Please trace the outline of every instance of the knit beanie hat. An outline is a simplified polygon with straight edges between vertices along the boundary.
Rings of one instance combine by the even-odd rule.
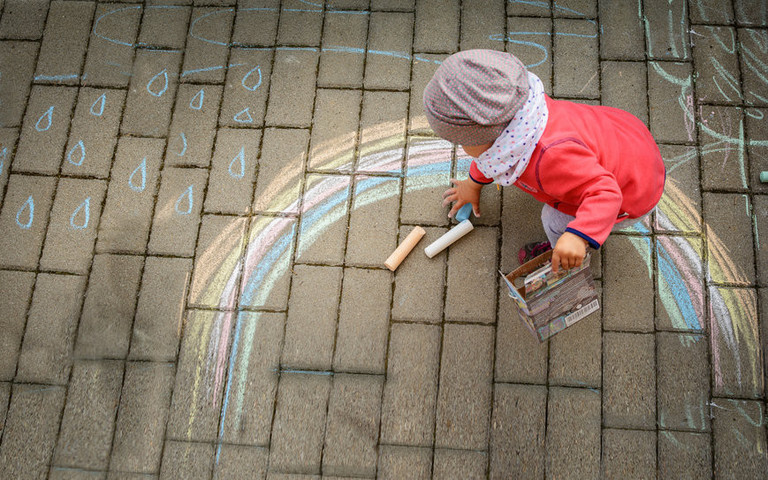
[[[472,146],[493,143],[525,103],[529,95],[528,71],[518,58],[505,52],[478,49],[459,52],[445,59],[426,87],[423,96],[424,108],[428,122],[437,135],[453,143]]]

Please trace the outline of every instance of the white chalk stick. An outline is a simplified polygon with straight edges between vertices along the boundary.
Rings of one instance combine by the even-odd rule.
[[[468,233],[473,229],[472,223],[468,219],[461,222],[431,244],[425,248],[425,253],[430,259],[462,237]]]
[[[387,259],[384,263],[385,266],[392,271],[395,271],[399,265],[412,250],[425,234],[426,232],[422,227],[416,226]]]

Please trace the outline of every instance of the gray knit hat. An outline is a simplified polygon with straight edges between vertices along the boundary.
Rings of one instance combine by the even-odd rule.
[[[423,103],[428,122],[437,135],[453,143],[472,146],[493,143],[528,98],[529,90],[527,70],[520,60],[508,53],[492,50],[467,50],[452,55],[443,62],[427,85],[423,95]]]

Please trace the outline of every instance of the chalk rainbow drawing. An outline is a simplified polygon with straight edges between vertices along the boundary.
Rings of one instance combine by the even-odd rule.
[[[258,309],[267,303],[277,280],[289,273],[295,251],[311,245],[331,225],[346,218],[348,208],[361,208],[376,201],[400,195],[399,189],[393,189],[387,181],[395,176],[408,182],[406,192],[443,186],[451,170],[452,146],[428,137],[411,137],[405,169],[401,172],[402,134],[391,123],[370,127],[362,137],[376,140],[360,147],[360,159],[355,165],[354,132],[319,147],[313,156],[314,168],[345,174],[373,174],[356,183],[356,206],[348,206],[350,176],[328,175],[306,187],[300,198],[295,197],[304,182],[303,171],[288,168],[263,190],[259,201],[270,214],[254,218],[242,250],[240,242],[217,264],[214,253],[233,232],[222,232],[222,242],[213,241],[208,251],[200,252],[199,266],[205,286],[195,303],[217,306],[215,321],[184,332],[196,341],[196,372],[192,404],[189,410],[190,429],[201,393],[215,405],[223,394],[220,424],[220,436],[227,416],[235,416],[234,425],[239,425],[244,406],[245,384],[255,329],[252,323],[244,329],[237,316],[240,308]],[[734,373],[736,385],[762,385],[760,349],[753,289],[709,286],[704,278],[721,278],[730,286],[750,286],[749,277],[731,260],[727,246],[710,225],[704,225],[695,201],[686,195],[678,181],[670,179],[656,215],[656,228],[671,235],[658,235],[654,248],[648,225],[635,228],[631,239],[639,254],[655,253],[656,269],[648,258],[648,276],[656,279],[660,302],[675,329],[702,333],[708,328],[712,343],[712,361],[715,388],[725,392],[733,380],[725,376]],[[746,141],[742,130],[736,135],[716,131],[695,118],[690,78],[675,78],[654,62],[647,63],[668,82],[681,87],[679,101],[691,141],[696,128],[718,141],[701,148],[710,152],[730,149],[740,153],[740,172],[746,185],[743,150],[749,145],[768,146],[768,141]],[[667,31],[672,58],[686,58],[689,53],[687,32],[684,2],[681,11],[673,12],[671,5],[666,25],[652,29],[650,20],[642,18],[650,52],[652,32]],[[411,62],[437,62],[406,53],[369,50],[342,46],[324,46],[313,51],[383,55]],[[515,39],[516,31],[489,38],[540,51],[543,58],[531,68],[549,59],[549,46]],[[99,32],[99,24],[105,17],[143,8],[171,8],[175,7],[129,6],[106,13],[94,21],[94,35],[113,43],[133,48],[135,44],[111,38]],[[252,93],[263,83],[259,65],[247,65],[250,69],[240,84]],[[146,87],[150,95],[162,94],[168,82],[167,73],[160,71]],[[747,66],[766,79],[766,68],[757,55],[747,51]],[[556,3],[510,0],[514,3],[576,13]],[[196,20],[189,32],[197,39],[218,45],[237,46],[199,37],[194,27],[217,14],[213,12]],[[322,5],[306,2],[309,8],[290,10],[322,13]],[[721,368],[727,355],[735,367],[735,372],[726,372]],[[733,86],[732,78],[720,68],[723,85]],[[240,122],[252,120],[247,108],[235,118]],[[268,8],[240,9],[237,13],[275,11]],[[334,11],[338,13],[365,14],[369,11]],[[704,244],[710,254],[706,260],[701,257]],[[209,69],[223,69],[238,65],[209,66]],[[764,425],[763,417],[750,422],[758,426]],[[694,405],[703,416],[704,405]],[[559,35],[584,36],[560,31]],[[752,91],[756,99],[765,99]],[[415,122],[425,126],[423,118]],[[191,203],[191,194],[184,198]]]

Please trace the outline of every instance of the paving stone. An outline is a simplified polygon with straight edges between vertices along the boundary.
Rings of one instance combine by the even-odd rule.
[[[710,390],[709,380],[710,378],[706,337],[699,335],[668,333],[660,332],[656,334],[657,348],[657,392],[658,424],[660,428],[682,430],[709,431],[709,409],[708,403]]]
[[[145,9],[141,24],[141,30],[136,45],[141,47],[146,46],[173,49],[182,49],[185,45],[188,27],[190,21],[191,9],[185,6],[157,5],[151,5]]]
[[[342,278],[342,269],[337,267],[311,266],[298,265],[293,268],[294,278],[292,282],[285,334],[285,340],[281,364],[291,368],[321,370],[327,370],[331,368],[337,323],[337,314]]]
[[[656,376],[654,335],[648,334],[620,333],[606,332],[603,337],[604,350],[603,357],[603,423],[606,427],[651,429],[656,426]]]
[[[184,59],[181,77],[182,82],[224,83],[225,69],[229,52],[229,45],[235,13],[233,9],[211,8],[194,8],[191,15],[189,32],[184,51]]]
[[[417,322],[438,323],[442,322],[446,263],[440,260],[446,254],[440,254],[435,261],[421,254],[422,249],[444,234],[448,230],[433,228],[426,228],[426,234],[412,252],[396,270],[394,296],[391,315],[393,320]],[[404,226],[400,229],[399,244],[415,227]]]
[[[629,112],[648,124],[648,116],[647,79],[646,64],[642,62],[601,62],[601,97],[603,105],[619,108]]]
[[[546,455],[546,472],[550,477],[569,476],[576,478],[597,478],[600,470],[600,444],[601,440],[600,417],[600,395],[586,389],[551,387],[547,404]]]
[[[601,310],[598,310],[557,334],[549,339],[549,384],[579,387],[593,387],[599,389],[601,385],[602,336],[601,331]],[[602,291],[601,284],[597,283],[598,299],[601,299]],[[604,308],[604,301],[599,304]]]
[[[336,175],[310,175],[306,176],[306,190],[304,194],[301,213],[302,219],[299,233],[296,258],[297,262],[343,264],[344,252],[347,236],[347,222],[351,177]]]
[[[181,59],[181,52],[162,50],[138,50],[135,57],[125,110],[121,126],[121,134],[128,135],[155,137],[163,137],[167,135],[179,77],[179,70]]]
[[[128,362],[125,367],[125,375],[115,428],[114,443],[111,454],[110,468],[116,470],[150,473],[159,471],[161,458],[164,432],[167,419],[175,369],[172,364],[162,363]]]
[[[45,270],[86,274],[91,264],[98,225],[107,185],[105,181],[62,178],[58,183],[56,194],[51,212],[45,243],[40,261],[40,268]]]
[[[398,446],[381,446],[379,450],[379,459],[378,478],[389,480],[397,479],[408,480],[426,480],[431,478],[432,462],[432,453],[429,449]]]
[[[190,257],[194,255],[195,242],[199,225],[201,221],[201,213],[203,202],[203,194],[206,188],[208,171],[199,169],[178,169],[170,168],[163,170],[161,182],[156,204],[148,248],[148,253],[158,255],[173,255]]]
[[[269,91],[273,54],[271,50],[232,48],[226,78],[221,108],[219,115],[219,122],[220,126],[237,127],[262,127],[266,112],[266,104]]]
[[[0,478],[46,478],[50,461],[53,452],[66,393],[65,388],[54,386],[26,385],[14,385],[5,424],[2,444],[0,444]]]
[[[0,330],[4,332],[0,341],[0,381],[11,381],[16,373],[16,369],[26,322],[26,315],[29,307],[35,280],[35,273],[28,272],[0,271],[0,311],[4,312],[0,320]],[[2,395],[0,395],[0,405],[8,405],[3,403]]]
[[[335,11],[342,11],[346,10],[351,11],[365,10],[368,9],[370,1],[368,0],[340,0],[333,3],[333,5],[328,7],[329,8],[328,13],[332,13]],[[390,2],[394,4],[397,2]]]
[[[23,40],[39,40],[42,36],[50,3],[46,0],[6,0],[1,21],[0,22],[0,38],[6,39]]]
[[[749,200],[746,195],[705,193],[703,211],[708,224],[707,235],[707,256],[710,260],[707,278],[714,282],[743,285],[751,284],[755,281],[754,253],[751,235],[745,237],[744,232],[751,232],[752,228]]]
[[[447,216],[447,207],[443,207],[441,202],[442,194],[450,185],[452,156],[453,152],[452,145],[446,141],[427,138],[413,137],[409,139],[406,154],[406,172],[400,217],[402,223],[423,223],[447,225],[449,220]]]
[[[225,373],[229,341],[233,324],[236,319],[236,313],[195,310],[188,310],[178,361],[168,423],[165,438],[201,442],[213,442],[218,436],[219,414],[221,410],[223,385],[222,380]],[[166,462],[164,458],[161,470],[161,478],[164,474]],[[212,352],[208,353],[202,345],[211,345]],[[210,354],[212,359],[207,359]]]
[[[250,213],[252,202],[253,187],[256,178],[261,136],[261,131],[238,129],[220,129],[217,134],[216,150],[213,158],[208,191],[206,195],[204,208],[206,212],[242,215]]]
[[[15,148],[18,138],[18,129],[12,128],[0,128],[0,206],[2,206],[5,190],[10,172]]]
[[[664,195],[656,208],[654,231],[701,234],[702,230],[701,193],[699,186],[700,169],[696,148],[691,146],[660,145],[660,149],[666,166],[667,174]]]
[[[381,396],[384,380],[384,376],[352,375],[338,374],[333,377],[333,382],[329,402],[322,470],[325,475],[350,476],[372,476],[376,475],[377,453],[377,443],[381,403]]]
[[[85,278],[71,275],[54,275],[42,273],[38,276],[29,312],[15,381],[25,382],[64,385],[68,382],[72,361],[72,353],[77,325],[85,289]]]
[[[384,386],[380,440],[380,444],[431,446],[433,442],[433,434],[435,426],[435,412],[437,396],[440,338],[440,328],[435,326],[408,324],[394,324],[391,330],[387,369],[387,381]],[[382,476],[382,467],[380,458],[379,475]]]
[[[292,218],[260,216],[255,216],[250,227],[245,258],[243,278],[240,299],[240,307],[274,309],[283,311],[287,308],[291,275],[291,260],[293,256],[296,233],[296,220]]]
[[[31,172],[45,174],[57,174],[61,164],[66,143],[70,120],[77,93],[77,88],[45,86],[34,86],[32,89],[12,168],[13,172]]]
[[[545,92],[551,95],[552,91],[552,21],[547,14],[547,18],[513,17],[507,18],[507,44],[506,51],[514,55],[522,61],[531,72],[535,74],[542,80]],[[508,9],[513,6],[510,2]]]
[[[387,271],[347,268],[344,272],[343,285],[339,310],[338,330],[333,365],[334,371],[360,372],[384,374],[386,370],[386,358],[391,298],[391,275]]]
[[[357,88],[362,87],[368,29],[370,13],[366,12],[362,14],[350,14],[346,12],[336,12],[330,10],[325,13],[325,23],[323,28],[322,43],[317,81],[318,87]],[[334,2],[334,7],[341,8],[338,4]]]
[[[203,217],[199,235],[198,244],[189,292],[188,305],[193,306],[227,309],[234,308],[237,303],[238,284],[242,268],[243,250],[243,241],[247,226],[247,218],[240,217],[205,215]]]
[[[381,10],[394,11],[412,11],[414,8],[415,0],[370,0],[370,9],[373,11]]]
[[[547,383],[548,355],[547,343],[540,343],[519,317],[518,311],[512,299],[509,297],[507,287],[503,284],[500,288],[500,301],[497,325],[495,356],[495,381],[543,385]]]
[[[692,49],[695,68],[694,73],[696,80],[696,98],[699,103],[723,103],[734,104],[741,103],[743,97],[740,86],[740,76],[738,56],[735,54],[738,47],[736,30],[731,27],[708,26],[699,25],[695,27],[696,34]]]
[[[605,429],[603,433],[602,453],[603,457],[601,474],[608,478],[633,478],[638,479],[642,478],[651,479],[656,478],[657,466],[656,451],[656,431]]]
[[[323,14],[324,7],[320,4],[309,4],[296,0],[287,0],[281,4],[280,21],[277,36],[277,43],[281,45],[314,46],[319,46],[321,41],[321,36],[323,29]]]
[[[149,238],[155,199],[160,179],[160,171],[165,141],[161,139],[151,139],[128,137],[122,137],[118,142],[116,153],[102,218],[100,223],[96,248],[97,252],[125,252],[141,254],[146,251]]]
[[[665,8],[659,8],[650,0],[643,0],[643,11],[646,35],[646,47],[648,57],[655,60],[688,60],[691,55],[687,33],[691,28],[688,21],[688,7],[687,2],[680,0],[671,0]]]
[[[655,140],[660,143],[693,143],[697,138],[694,101],[693,96],[693,81],[691,65],[687,63],[663,62],[648,62],[648,89],[650,130]]]
[[[56,178],[34,176],[10,175],[2,212],[0,212],[0,228],[4,233],[0,238],[0,265],[7,267],[36,269],[43,245],[56,183]]]
[[[759,291],[761,309],[760,314],[762,319],[766,318],[765,315],[768,310],[768,288],[760,288]],[[768,338],[768,322],[762,321],[760,323],[761,329],[760,334],[763,339]],[[768,359],[764,354],[763,357],[764,362],[763,367],[764,374],[768,375]],[[766,377],[764,381],[766,389],[766,393],[768,393],[768,377]]]
[[[41,82],[75,85],[79,83],[89,37],[95,6],[94,2],[51,1],[38,59],[35,80]]]
[[[689,6],[690,10],[690,17],[691,21],[694,25],[711,23],[718,24],[724,24],[733,23],[734,19],[732,7],[730,3],[724,4],[721,2],[715,2],[711,0],[705,0]]]
[[[767,22],[765,12],[759,8],[758,8],[761,4],[752,0],[742,0],[735,2],[734,7],[733,5],[736,20],[741,24],[754,25],[760,25],[765,26]]]
[[[424,114],[422,99],[424,89],[436,70],[447,55],[443,54],[436,55],[428,54],[421,54],[416,55],[412,63],[408,120],[408,133],[415,135],[434,135]]]
[[[613,235],[605,242],[605,277],[602,309],[605,330],[652,332],[654,328],[653,315],[654,307],[653,294],[651,244],[651,237],[642,237]]]
[[[89,284],[83,309],[79,324],[77,341],[75,349],[76,355],[83,358],[125,358],[128,353],[138,291],[145,258],[138,256],[98,254],[94,256]]]
[[[764,394],[764,378],[760,356],[755,346],[760,343],[759,336],[757,301],[757,293],[755,289],[730,288],[709,286],[710,347],[713,379],[713,396],[734,396],[742,398],[759,398]]]
[[[11,390],[11,382],[0,382],[0,435],[3,432],[8,408]]]
[[[415,10],[416,27],[413,42],[413,51],[418,52],[441,53],[453,53],[458,50],[460,25],[461,12],[461,2],[454,0],[449,1],[423,0],[416,3]],[[475,14],[475,19],[479,15]]]
[[[311,480],[332,479],[335,477],[328,477],[317,475],[288,474],[277,473],[267,472],[267,480]]]
[[[705,106],[700,108],[699,113],[701,120],[700,126],[701,130],[700,139],[702,151],[701,157],[702,175],[702,186],[704,190],[739,190],[743,191],[748,188],[749,183],[748,172],[743,144],[744,120],[743,112],[740,108],[732,107],[719,107]],[[723,145],[723,137],[731,139]]]
[[[490,457],[490,479],[497,479],[528,475],[533,478],[541,478],[544,474],[546,456],[544,452],[547,400],[547,389],[543,386],[506,384],[496,383],[494,387],[493,413],[491,424]]]
[[[468,480],[476,480],[485,479],[488,462],[488,453],[482,452],[459,450],[437,449],[434,454],[433,469],[434,467],[433,478],[440,480],[446,480],[454,478],[460,478]]]
[[[64,159],[61,170],[62,174],[103,178],[109,178],[119,128],[120,120],[125,98],[125,92],[118,90],[80,88],[77,104],[69,133],[69,140],[64,151]]]
[[[145,474],[135,473],[123,472],[110,471],[108,474],[107,480],[158,480],[158,474]]]
[[[354,171],[358,126],[360,118],[361,92],[354,90],[318,89],[317,94],[309,152],[308,168],[312,170],[350,172]]]
[[[759,180],[759,176],[762,171],[768,170],[768,141],[768,129],[762,120],[766,113],[766,109],[750,109],[745,110],[746,120],[747,140],[747,152],[749,159],[751,173],[749,181],[750,189],[753,193],[768,193],[768,183],[764,183]]]
[[[222,93],[222,87],[209,85],[195,85],[181,84],[179,88],[169,135],[169,145],[165,155],[165,161],[164,166],[179,166],[183,165],[203,167],[210,167],[216,131],[217,119]]]
[[[484,450],[488,444],[488,421],[491,415],[492,381],[494,334],[492,327],[476,325],[459,325],[445,324],[444,331],[440,383],[438,395],[436,420],[437,424],[435,439],[437,447],[472,450]]]
[[[597,0],[567,0],[563,2],[553,3],[553,16],[557,17],[576,18],[585,18],[594,19],[597,14]]]
[[[484,49],[504,50],[504,45],[503,41],[505,33],[505,2],[496,0],[474,0],[461,3],[461,24],[459,44],[458,50]],[[417,39],[422,40],[419,35],[424,32],[417,29]]]
[[[761,233],[765,239],[768,234],[768,196],[755,196],[753,206],[753,217],[755,225],[756,237],[760,238]],[[768,243],[764,242],[758,242],[756,251],[757,255],[757,265],[758,275],[761,285],[765,286],[768,285]]]
[[[765,408],[762,402],[713,398],[712,402],[721,408],[713,408],[713,425],[714,471],[718,475],[728,476],[734,478],[763,478],[768,470],[768,460],[764,454],[766,450],[765,421]]]
[[[497,253],[497,244],[498,232],[496,228],[478,227],[448,249],[448,269],[445,308],[445,320],[450,321],[463,321],[491,324],[496,319],[497,269],[498,262]]]
[[[220,433],[222,441],[240,444],[265,446],[269,445],[278,380],[278,374],[285,321],[285,314],[261,312],[241,312],[238,317],[230,360],[229,378],[225,397],[226,405],[223,411]]]
[[[271,469],[307,474],[320,474],[324,428],[331,382],[331,377],[327,375],[297,374],[290,373],[281,376],[278,393],[274,423],[271,436],[269,465]]]
[[[768,104],[768,98],[761,94],[761,87],[763,83],[760,78],[763,74],[760,65],[764,65],[768,57],[767,53],[763,47],[768,39],[768,34],[765,30],[751,29],[738,29],[738,35],[739,43],[737,48],[740,56],[740,60],[743,86],[744,102],[751,105],[764,105]]]
[[[295,127],[310,127],[312,119],[312,111],[315,94],[315,77],[319,56],[319,52],[312,50],[279,50],[275,53],[269,93],[269,102],[265,119],[266,125],[272,126]]]
[[[49,480],[103,480],[106,478],[107,472],[100,472],[83,470],[64,467],[51,467],[50,471]]]
[[[599,4],[600,32],[601,41],[600,46],[601,59],[632,60],[645,60],[645,38],[643,26],[643,17],[637,3],[630,0],[620,0],[609,5],[605,3]]]
[[[21,42],[1,41],[0,46],[0,71],[4,72],[0,80],[0,96],[3,100],[3,107],[0,111],[0,127],[20,127],[25,110],[33,77],[38,48],[38,44],[34,42]]]
[[[285,129],[271,129],[264,130],[261,154],[261,159],[254,196],[254,210],[258,212],[287,213],[299,213],[299,198],[302,190],[301,179],[304,172],[306,157],[306,148],[309,138],[309,134],[307,130]]]
[[[268,2],[257,0],[250,2],[240,2],[240,7],[237,9],[232,38],[232,45],[238,45],[271,46],[275,44],[279,17],[279,1]],[[271,3],[275,8],[266,7]]]
[[[590,21],[577,19],[556,19],[554,24],[553,57],[554,67],[553,92],[555,96],[586,98],[596,98],[599,94],[599,51],[596,24]]]
[[[347,265],[373,266],[380,266],[396,247],[395,243],[397,230],[399,203],[398,195],[401,190],[401,183],[399,179],[382,177],[366,176],[358,176],[355,183],[349,225],[350,231],[360,233],[356,235],[351,235],[347,238],[346,261]]]
[[[705,315],[705,292],[703,276],[703,248],[700,240],[694,238],[658,236],[656,247],[656,263],[659,272],[656,277],[656,329],[699,332],[706,328],[707,322]]]
[[[105,471],[108,465],[114,425],[123,379],[123,363],[116,361],[87,361],[74,364],[67,395],[67,401],[64,411],[58,440],[53,460],[54,465]]]
[[[406,125],[405,121],[408,104],[408,95],[404,93],[386,92],[366,92],[363,97],[363,103],[360,124],[360,136],[359,155],[357,171],[361,172],[401,174],[402,164],[406,142]]]
[[[368,44],[365,64],[364,85],[365,89],[380,89],[403,90],[409,88],[410,70],[410,63],[409,58],[412,50],[414,14],[410,13],[390,12],[374,12],[370,14],[368,33]]]
[[[129,84],[134,56],[134,48],[138,33],[143,11],[140,6],[124,6],[117,4],[98,4],[94,17],[94,25],[90,35],[81,85],[125,88]],[[148,7],[146,15],[151,15],[152,7]]]
[[[267,449],[256,447],[236,445],[219,445],[216,452],[217,457],[214,465],[213,478],[218,479],[248,480],[256,478],[262,479],[266,477],[269,454]]]
[[[163,451],[163,457],[159,479],[164,480],[168,480],[176,478],[183,478],[191,480],[200,480],[209,479],[214,462],[214,445],[210,444],[174,441],[166,441]]]
[[[187,287],[192,266],[192,261],[188,259],[155,257],[146,257],[134,324],[129,358],[156,361],[173,361],[178,351]]]
[[[709,434],[689,432],[660,431],[658,433],[658,473],[661,478],[681,478],[689,476],[691,478],[712,478],[712,465],[711,438]]]

